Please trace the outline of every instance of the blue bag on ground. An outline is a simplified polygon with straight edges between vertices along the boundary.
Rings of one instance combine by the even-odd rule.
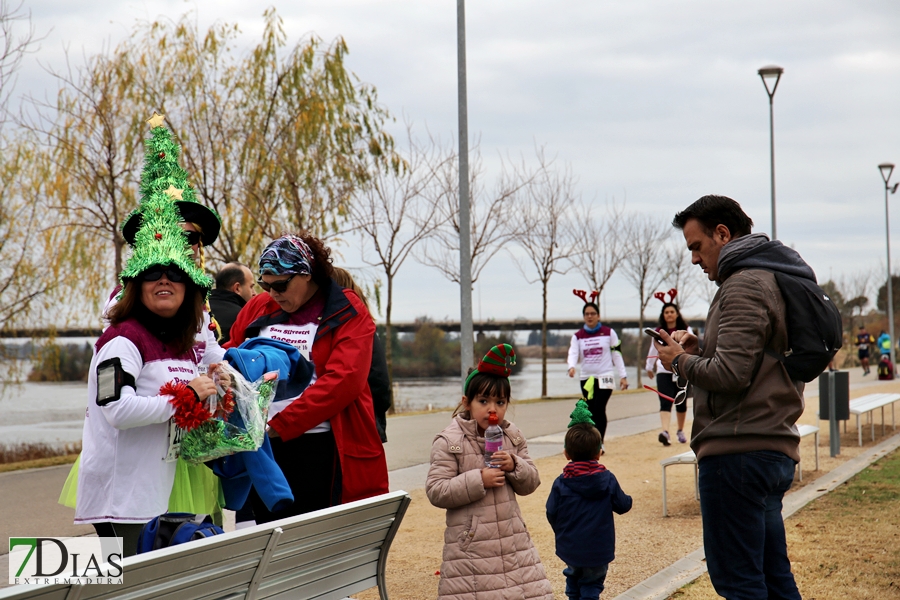
[[[139,554],[213,536],[225,532],[213,523],[209,515],[186,513],[166,513],[153,519],[144,525],[138,539],[137,552]]]

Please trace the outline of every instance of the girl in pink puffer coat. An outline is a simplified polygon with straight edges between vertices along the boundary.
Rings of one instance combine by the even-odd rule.
[[[515,495],[529,495],[540,485],[539,473],[528,454],[525,438],[516,426],[504,419],[510,395],[508,359],[515,365],[515,353],[508,344],[493,347],[466,380],[462,401],[450,424],[434,439],[426,488],[427,497],[434,506],[447,509],[445,539],[439,586],[439,600],[492,600],[553,599],[552,589],[523,520]],[[503,450],[493,453],[490,467],[484,466],[484,433],[492,413],[497,415],[504,433]]]

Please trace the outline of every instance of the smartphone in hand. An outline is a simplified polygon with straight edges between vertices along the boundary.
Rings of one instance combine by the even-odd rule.
[[[660,335],[655,329],[649,327],[645,327],[643,331],[663,346],[667,345]]]

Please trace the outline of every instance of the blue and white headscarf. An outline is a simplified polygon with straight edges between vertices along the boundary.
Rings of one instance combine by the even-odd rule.
[[[295,274],[302,275],[311,274],[314,262],[313,254],[309,246],[299,237],[292,235],[285,235],[270,243],[261,254],[259,261],[259,276],[266,274],[277,275]]]

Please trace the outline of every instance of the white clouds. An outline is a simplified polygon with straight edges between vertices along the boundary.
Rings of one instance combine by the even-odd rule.
[[[544,144],[578,175],[585,202],[627,194],[629,207],[670,214],[704,193],[724,193],[740,201],[764,232],[769,229],[768,102],[756,69],[771,62],[786,67],[774,101],[779,230],[820,271],[847,272],[876,262],[884,249],[883,188],[875,165],[886,160],[900,163],[898,98],[900,94],[900,6],[893,0],[871,2],[762,0],[751,4],[710,0],[639,2],[495,0],[467,3],[469,121],[471,138],[480,134],[486,165],[494,166],[497,154],[532,155],[534,144]],[[328,42],[342,35],[350,46],[349,64],[361,79],[378,87],[380,100],[398,117],[403,114],[445,139],[456,134],[456,3],[451,1],[361,1],[319,0],[275,4],[292,41],[313,32]],[[38,93],[55,88],[36,63],[63,69],[63,45],[68,44],[74,61],[128,35],[136,19],[176,18],[193,9],[202,28],[217,20],[240,23],[243,43],[255,43],[262,29],[262,5],[230,1],[65,2],[33,0],[29,3],[38,33],[52,32],[20,76],[19,91]],[[398,320],[428,313],[440,318],[458,313],[458,290],[424,267],[410,263],[397,278]],[[481,295],[483,316],[539,315],[539,288],[525,284],[508,257],[501,255],[487,269]],[[574,275],[553,280],[550,315],[567,314],[572,287],[582,285]],[[607,300],[610,312],[621,316],[634,313],[633,291],[617,280]],[[355,262],[354,249],[344,248],[349,262]]]

